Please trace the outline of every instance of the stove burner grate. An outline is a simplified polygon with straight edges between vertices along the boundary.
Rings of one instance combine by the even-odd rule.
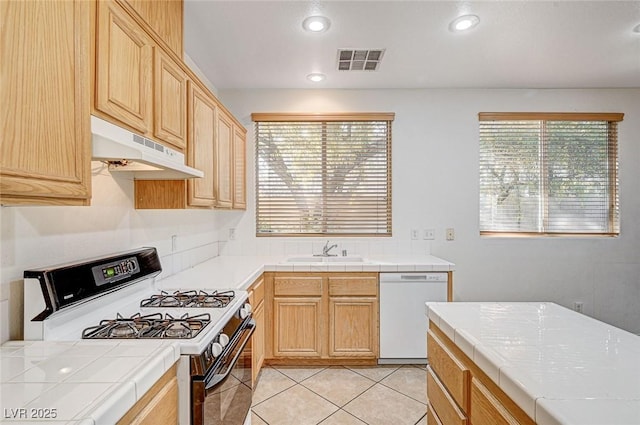
[[[140,307],[166,307],[189,308],[224,308],[232,301],[235,296],[234,291],[215,292],[197,291],[194,290],[190,291],[177,291],[172,294],[163,291],[159,294],[155,294],[148,298],[144,299],[140,302]]]
[[[175,318],[168,314],[157,313],[143,316],[139,312],[127,319],[118,313],[115,319],[107,320],[102,320],[99,325],[87,328],[82,332],[82,339],[105,339],[138,338],[144,339],[151,338],[180,339],[186,339],[193,338],[210,323],[211,319],[208,313],[192,316],[186,314],[179,318]]]

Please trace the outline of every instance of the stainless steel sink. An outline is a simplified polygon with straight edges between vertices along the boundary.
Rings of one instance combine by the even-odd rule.
[[[326,263],[331,263],[333,262],[338,263],[357,262],[357,263],[366,261],[363,257],[359,256],[298,256],[294,257],[289,257],[285,262],[315,263],[325,262]]]

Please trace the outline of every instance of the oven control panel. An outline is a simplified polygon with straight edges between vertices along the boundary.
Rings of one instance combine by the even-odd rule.
[[[92,271],[95,280],[96,286],[101,286],[109,283],[118,281],[133,275],[141,270],[136,257],[131,257],[125,259],[93,267]]]

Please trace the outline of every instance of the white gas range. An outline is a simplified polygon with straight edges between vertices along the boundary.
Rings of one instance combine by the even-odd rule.
[[[180,425],[193,425],[242,424],[248,421],[252,395],[250,347],[248,343],[255,327],[246,291],[218,290],[185,290],[158,291],[155,286],[155,278],[162,270],[155,248],[145,248],[90,260],[24,272],[24,328],[25,340],[47,340],[52,341],[85,339],[122,340],[172,339],[179,345],[181,355],[178,363],[179,409]]]

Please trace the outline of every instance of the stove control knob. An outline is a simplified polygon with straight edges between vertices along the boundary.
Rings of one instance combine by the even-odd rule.
[[[252,311],[252,307],[249,303],[245,303],[243,307],[243,308],[248,311],[247,312],[251,313]]]
[[[226,334],[222,333],[221,333],[218,338],[218,343],[223,347],[225,347],[229,342],[229,338]]]
[[[216,342],[213,342],[210,347],[211,355],[215,358],[219,356],[222,352],[223,351],[223,347],[220,343]]]
[[[251,308],[250,304],[246,303],[243,307],[240,308],[239,313],[239,317],[242,319],[244,319],[248,317],[251,312]]]

